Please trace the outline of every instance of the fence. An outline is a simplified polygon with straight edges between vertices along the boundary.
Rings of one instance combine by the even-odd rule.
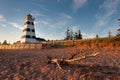
[[[0,49],[9,49],[7,50],[12,49],[12,50],[19,49],[41,49],[42,48],[42,44],[14,44],[12,45],[0,45]]]
[[[97,40],[93,39],[85,39],[83,40],[59,40],[51,41],[43,42],[32,44],[20,44],[6,45],[0,45],[0,49],[14,49],[12,50],[17,49],[37,49],[52,48],[56,48],[69,47],[74,46],[82,48],[94,48],[98,47],[109,48],[120,48],[120,41],[116,42],[118,41],[114,42],[115,41],[107,42],[102,42],[98,41],[97,43]]]

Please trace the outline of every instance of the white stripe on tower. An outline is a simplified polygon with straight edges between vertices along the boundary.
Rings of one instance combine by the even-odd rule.
[[[21,40],[22,43],[30,43],[37,42],[36,39],[35,31],[34,24],[34,19],[31,14],[28,14],[24,19],[24,26],[22,35]]]

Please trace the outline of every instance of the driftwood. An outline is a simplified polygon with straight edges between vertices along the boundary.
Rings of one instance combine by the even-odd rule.
[[[99,53],[97,51],[96,53],[89,55],[83,56],[76,58],[73,57],[76,55],[78,54],[76,54],[70,55],[72,56],[68,59],[63,59],[65,58],[61,59],[56,58],[52,59],[51,57],[47,57],[48,59],[47,63],[53,63],[57,65],[60,70],[64,71],[66,70],[63,70],[61,66],[59,65],[64,65],[68,64],[72,62],[78,61],[84,59],[97,56]]]

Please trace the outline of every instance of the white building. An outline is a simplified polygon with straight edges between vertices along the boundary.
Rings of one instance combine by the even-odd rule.
[[[34,23],[34,19],[31,14],[28,14],[24,19],[24,26],[22,34],[21,41],[23,43],[30,43],[37,42],[35,32]]]

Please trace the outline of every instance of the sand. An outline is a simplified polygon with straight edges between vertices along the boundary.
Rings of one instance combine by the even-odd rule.
[[[120,80],[120,49],[110,48],[105,48],[87,49],[83,49],[69,48],[66,48],[62,49],[51,49],[33,50],[0,50],[0,80]],[[48,56],[54,58],[62,58],[66,59],[71,56],[70,55],[70,54],[77,53],[78,51],[79,53],[75,58],[80,56],[92,54],[96,52],[99,52],[99,55],[95,57],[92,57],[80,60],[80,61],[73,62],[69,64],[65,65],[61,65],[64,71],[60,70],[56,65],[57,64],[48,64],[47,61],[48,60],[47,58]]]

